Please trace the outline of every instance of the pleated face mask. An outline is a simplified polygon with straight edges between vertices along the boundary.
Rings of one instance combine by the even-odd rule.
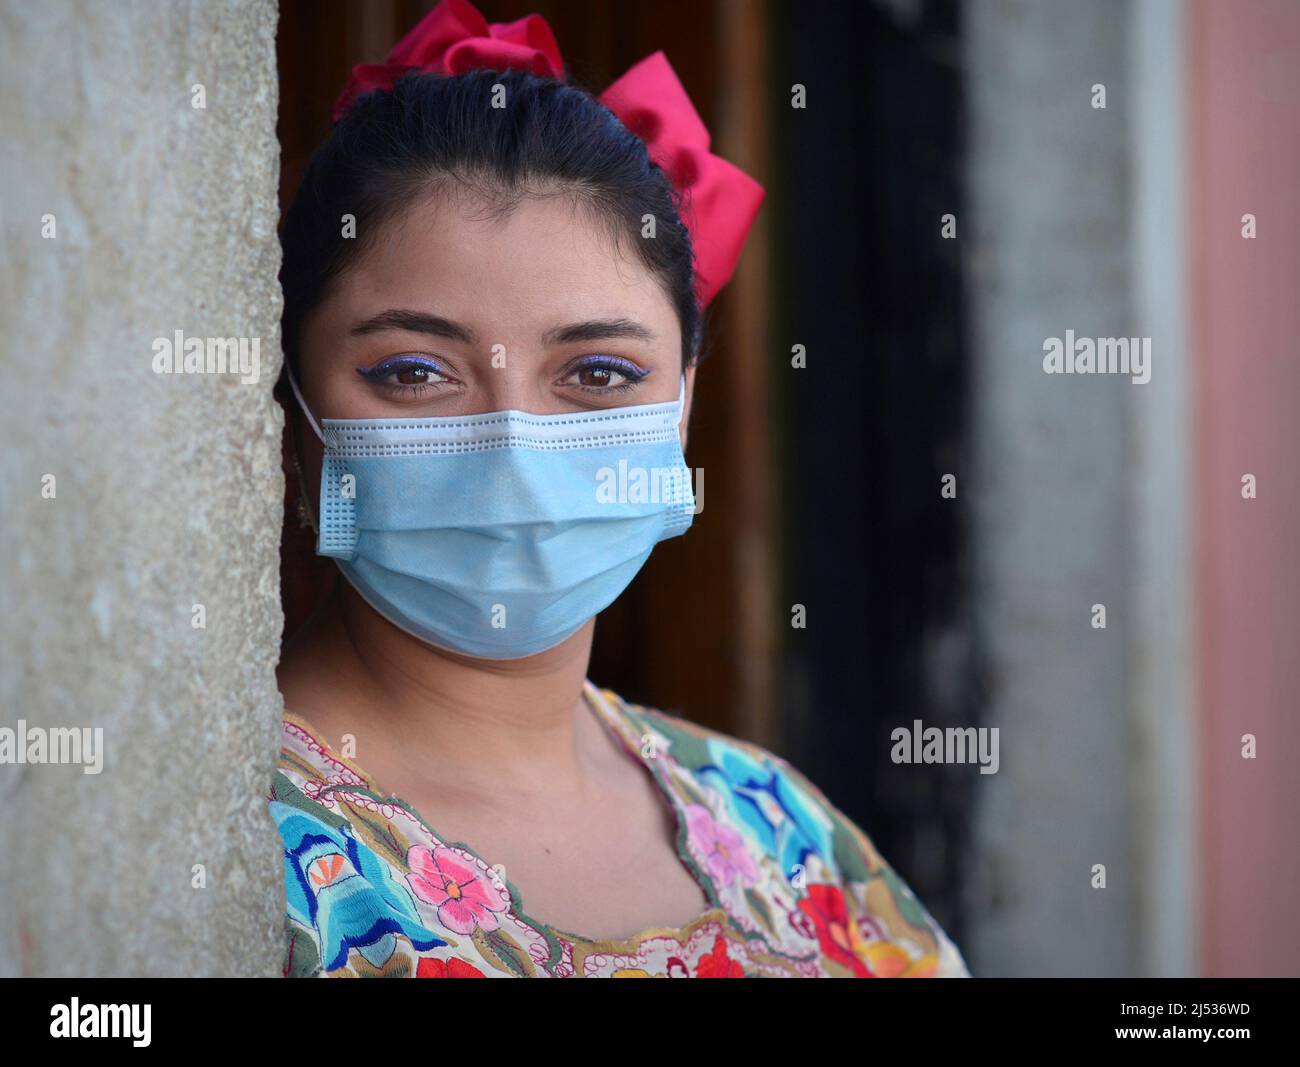
[[[637,574],[658,542],[685,533],[694,518],[695,500],[678,433],[684,405],[685,377],[676,401],[544,416],[511,410],[473,415],[406,419],[323,420],[318,427],[290,373],[295,395],[324,446],[316,553],[334,558],[347,580],[374,609],[397,626],[428,644],[480,658],[513,660],[559,645],[615,599]]]

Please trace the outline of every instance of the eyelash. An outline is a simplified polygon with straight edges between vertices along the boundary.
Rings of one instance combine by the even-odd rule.
[[[394,356],[370,368],[357,368],[357,372],[366,380],[382,389],[409,397],[419,396],[430,390],[450,383],[446,381],[412,384],[387,381],[389,377],[409,370],[423,370],[447,379],[449,374],[440,364],[426,357],[406,356]],[[606,386],[589,386],[576,384],[572,387],[591,394],[607,394],[629,390],[638,386],[650,372],[621,357],[600,355],[585,357],[566,369],[561,376],[559,384],[566,378],[583,371],[602,370],[617,374],[627,379],[622,384]]]
[[[618,385],[600,387],[579,385],[575,387],[585,392],[597,394],[608,394],[614,392],[621,392],[634,388],[648,375],[648,371],[638,367],[628,360],[615,356],[588,356],[570,366],[561,377],[562,379],[585,370],[606,370],[626,377],[626,381]]]
[[[423,370],[446,378],[450,375],[439,363],[425,357],[405,356],[397,356],[384,360],[371,368],[357,368],[358,373],[369,382],[387,391],[405,396],[412,397],[421,395],[429,390],[448,383],[444,381],[413,384],[386,381],[390,376],[411,370]]]

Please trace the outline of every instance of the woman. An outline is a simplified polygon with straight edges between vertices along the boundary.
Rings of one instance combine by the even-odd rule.
[[[662,55],[645,60],[598,99],[566,83],[555,39],[539,16],[490,27],[468,3],[445,0],[396,47],[385,66],[357,68],[336,109],[336,127],[314,158],[282,229],[285,355],[301,411],[292,424],[307,517],[345,579],[286,648],[278,676],[286,705],[283,754],[269,804],[284,841],[288,900],[285,974],[335,976],[687,976],[966,975],[960,953],[858,829],[791,765],[764,749],[623,700],[586,680],[595,616],[627,586],[657,541],[686,532],[694,510],[685,446],[704,306],[730,275],[763,191],[708,150],[708,137]]]

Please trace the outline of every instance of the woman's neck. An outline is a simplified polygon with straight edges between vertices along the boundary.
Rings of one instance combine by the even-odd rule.
[[[594,630],[594,619],[560,645],[527,658],[503,661],[473,659],[430,647],[386,621],[342,579],[321,608],[286,647],[278,674],[287,709],[322,731],[336,748],[347,733],[356,738],[356,762],[377,777],[380,788],[400,793],[397,783],[386,781],[374,766],[387,767],[389,777],[407,781],[434,778],[445,785],[484,791],[509,780],[512,789],[526,793],[582,781],[606,763],[610,742],[591,714],[583,714],[582,694]]]

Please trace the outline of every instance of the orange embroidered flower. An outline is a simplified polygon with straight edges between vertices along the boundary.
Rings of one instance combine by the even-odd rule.
[[[334,882],[343,870],[346,862],[344,857],[336,852],[317,859],[311,864],[308,871],[310,880],[316,888],[327,886]]]
[[[864,937],[859,924],[849,912],[844,892],[841,887],[825,884],[810,885],[808,896],[799,902],[798,909],[811,920],[815,927],[819,943],[826,956],[848,969],[857,977],[932,977],[937,968],[938,960],[934,954],[925,954],[914,960],[902,947],[890,941]]]
[[[891,942],[881,941],[871,941],[855,946],[861,958],[865,960],[872,973],[878,977],[889,978],[932,978],[939,962],[934,954],[927,954],[913,960],[906,951]]]

